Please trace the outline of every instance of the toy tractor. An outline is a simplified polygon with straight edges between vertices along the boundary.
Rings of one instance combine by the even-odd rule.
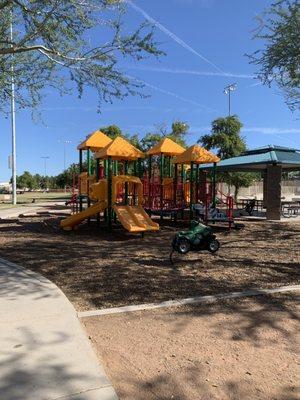
[[[190,251],[196,251],[207,250],[212,253],[217,252],[220,246],[219,242],[216,238],[212,231],[212,228],[204,225],[197,221],[193,220],[191,223],[191,229],[187,231],[181,231],[176,234],[173,240],[172,245],[172,250],[170,256],[170,261],[172,262],[172,255],[174,251],[176,251],[181,254],[186,254]]]

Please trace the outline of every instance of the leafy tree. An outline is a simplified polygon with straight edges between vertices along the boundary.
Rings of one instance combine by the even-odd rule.
[[[148,132],[141,140],[141,144],[143,151],[147,152],[151,148],[157,144],[162,138],[162,135],[159,133],[152,133]]]
[[[171,127],[171,131],[169,134],[165,125],[158,125],[155,133],[148,132],[141,140],[141,146],[143,151],[147,151],[164,138],[167,137],[173,140],[177,143],[184,147],[186,146],[185,137],[189,129],[189,125],[186,123],[178,120],[173,122]]]
[[[112,139],[114,139],[119,136],[124,136],[121,129],[116,125],[110,125],[106,127],[102,127],[101,126],[100,131],[104,133],[109,137]]]
[[[243,125],[242,124],[237,116],[230,116],[226,117],[222,117],[217,119],[212,122],[212,129],[211,134],[202,136],[198,141],[208,150],[215,149],[217,150],[217,154],[221,159],[225,159],[238,156],[239,155],[246,150],[246,144],[244,138],[240,136],[240,131]],[[218,180],[225,182],[230,186],[234,186],[235,190],[234,195],[236,201],[239,189],[243,187],[249,187],[252,183],[256,175],[251,173],[237,172],[225,172],[217,174]]]
[[[178,120],[172,123],[172,132],[167,136],[169,137],[177,143],[184,147],[186,146],[185,136],[186,136],[189,130],[189,125],[186,123]]]
[[[260,66],[256,76],[265,84],[269,86],[274,82],[283,90],[287,104],[292,111],[300,108],[300,4],[299,0],[281,0],[273,3],[269,9],[268,8],[260,19],[259,17],[260,25],[253,38],[263,39],[265,45],[264,49],[255,51],[250,57],[251,63]]]
[[[217,149],[217,153],[220,158],[223,159],[234,157],[239,155],[246,150],[246,144],[244,138],[241,137],[240,132],[243,125],[237,116],[230,116],[226,117],[222,117],[217,119],[212,122],[212,133],[207,135],[203,135],[199,140],[207,149]]]
[[[73,179],[74,175],[77,176],[79,175],[79,164],[73,163],[65,170],[61,173],[55,177],[55,183],[58,188],[64,188],[67,186],[72,186],[73,184]]]
[[[36,189],[39,187],[38,183],[34,176],[28,171],[24,171],[23,175],[17,176],[16,185],[17,183],[17,188],[22,189],[27,189],[31,190]]]
[[[109,126],[100,128],[100,130],[112,139],[114,139],[119,136],[123,137],[125,139],[131,143],[132,145],[141,150],[142,150],[141,144],[139,139],[138,134],[131,135],[127,133],[122,132],[121,128],[116,125],[111,125]]]
[[[154,26],[148,23],[143,23],[131,32],[126,27],[126,34],[123,29],[123,16],[126,11],[126,3],[122,0],[1,0],[0,8],[0,109],[6,111],[9,104],[10,96],[10,81],[13,74],[16,86],[16,101],[19,107],[37,107],[41,100],[43,89],[47,86],[57,89],[61,94],[69,91],[75,83],[80,98],[85,87],[91,87],[97,90],[99,101],[99,107],[102,101],[111,101],[115,98],[121,99],[130,94],[141,94],[140,90],[142,86],[138,81],[132,80],[118,68],[118,58],[127,57],[138,61],[148,56],[158,56],[165,54],[158,49],[158,44],[154,39]],[[13,37],[10,36],[10,25],[11,21],[13,26]],[[66,83],[68,75],[71,79]]]

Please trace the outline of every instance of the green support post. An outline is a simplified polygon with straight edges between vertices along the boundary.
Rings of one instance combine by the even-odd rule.
[[[150,155],[148,161],[148,201],[147,199],[148,203],[147,206],[150,207],[151,201],[151,182],[152,166],[152,155]]]
[[[125,182],[125,205],[128,205],[128,182]],[[124,172],[126,176],[128,173],[128,161],[126,160],[124,164]]]
[[[96,180],[99,181],[100,175],[100,160],[98,157],[96,160]]]
[[[171,156],[169,156],[168,159],[168,168],[169,166],[168,174],[171,179],[172,175],[172,169]]]
[[[178,173],[178,164],[175,164],[174,167],[174,172],[173,189],[173,202],[174,207],[176,207],[177,193],[177,189]]]
[[[113,173],[116,177],[118,174],[118,161],[116,160],[114,161],[113,162]]]
[[[143,178],[143,174],[142,163],[142,161],[140,157],[137,162],[138,173],[138,177],[140,178]]]
[[[91,174],[91,160],[90,153],[90,149],[87,149],[87,168],[88,176],[92,175]]]
[[[160,208],[161,212],[160,219],[163,220],[163,187],[164,169],[164,158],[163,154],[161,154],[160,159]]]
[[[79,151],[79,173],[81,174],[83,171],[83,151],[81,148]],[[81,212],[83,210],[83,206],[82,197],[80,193],[79,194],[79,211]],[[79,178],[78,180],[78,184],[80,184]]]
[[[82,149],[80,149],[79,152],[79,173],[80,173],[84,172],[82,171],[83,167],[83,160]]]
[[[196,181],[196,186],[195,184],[196,188],[195,199],[195,203],[198,203],[199,197],[199,164],[196,164],[196,172],[195,176],[196,175],[195,179]]]
[[[193,170],[194,164],[195,163],[191,162],[190,167],[190,222],[192,221],[193,217],[193,194],[194,196],[193,189]]]
[[[216,171],[217,165],[215,162],[213,165],[212,186],[212,194],[213,198],[212,199],[212,205],[215,209],[216,205]]]
[[[107,216],[108,228],[110,232],[112,229],[112,170],[111,157],[108,157],[107,164],[107,168],[108,176],[107,174],[108,193],[108,199]]]

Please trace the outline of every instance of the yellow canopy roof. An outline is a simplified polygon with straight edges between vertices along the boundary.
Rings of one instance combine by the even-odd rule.
[[[169,138],[166,137],[158,143],[147,152],[148,155],[155,155],[162,154],[172,156],[178,155],[184,152],[185,150],[184,148]]]
[[[88,136],[83,142],[78,145],[77,149],[80,150],[84,150],[91,149],[92,151],[96,151],[103,148],[113,141],[106,135],[102,132],[98,130]]]
[[[144,153],[143,153],[123,138],[119,136],[115,139],[109,144],[105,147],[96,153],[95,153],[94,157],[104,159],[110,157],[115,160],[136,160],[139,158],[144,158]]]
[[[189,164],[192,162],[197,164],[201,164],[218,162],[221,160],[216,155],[198,145],[194,145],[190,147],[185,151],[185,152],[179,155],[174,159],[174,163],[185,164]]]

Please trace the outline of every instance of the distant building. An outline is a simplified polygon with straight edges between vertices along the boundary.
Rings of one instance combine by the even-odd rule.
[[[5,191],[10,192],[12,188],[10,183],[8,182],[0,182],[0,191]]]

